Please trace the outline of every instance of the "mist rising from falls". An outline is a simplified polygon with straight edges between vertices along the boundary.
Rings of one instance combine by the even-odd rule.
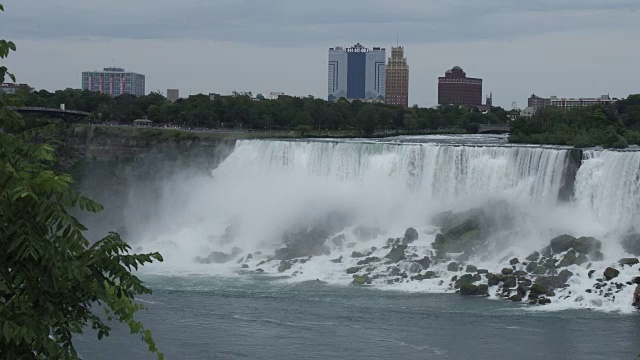
[[[444,212],[480,211],[484,229],[488,230],[487,243],[469,259],[470,263],[500,273],[506,259],[525,256],[548,245],[550,239],[558,235],[593,236],[601,240],[605,260],[582,266],[573,265],[572,289],[591,287],[593,280],[586,274],[591,270],[601,271],[626,255],[619,242],[631,230],[640,230],[640,152],[586,151],[530,146],[479,146],[425,143],[409,144],[314,141],[247,141],[237,141],[233,150],[223,149],[225,159],[215,164],[199,161],[192,167],[176,158],[168,163],[161,157],[149,157],[131,165],[128,172],[133,174],[118,188],[127,193],[124,203],[111,202],[105,189],[101,202],[118,213],[119,217],[106,216],[111,222],[99,228],[115,229],[121,226],[137,251],[161,251],[166,262],[147,267],[145,271],[173,274],[216,274],[237,275],[242,264],[252,271],[263,266],[267,272],[279,273],[277,261],[267,262],[297,234],[312,230],[315,236],[327,236],[326,246],[307,263],[297,263],[285,273],[293,281],[321,279],[332,283],[349,284],[352,277],[344,271],[360,260],[351,256],[353,251],[367,253],[382,259],[390,250],[384,248],[388,238],[401,238],[409,226],[418,229],[419,240],[412,244],[411,256],[422,258],[434,254],[432,243],[439,230],[436,219]],[[451,291],[448,283],[435,279],[394,284],[388,287],[420,291]],[[450,279],[446,261],[432,264],[429,269],[437,272],[440,279]],[[580,307],[603,300],[594,293],[586,301],[573,293],[568,301],[577,300]],[[398,263],[402,271],[412,272],[412,260]],[[389,270],[382,260],[377,270],[384,278]],[[196,259],[206,259],[214,263],[199,263]],[[102,188],[93,182],[85,187]],[[631,273],[625,273],[626,279],[631,281]],[[112,223],[122,217],[124,223]],[[105,178],[101,172],[93,177]],[[245,258],[252,253],[254,261]]]
[[[172,256],[166,257],[170,265],[174,256],[176,264],[191,265],[194,257],[216,251],[230,251],[233,246],[248,252],[259,250],[269,252],[281,246],[283,233],[297,229],[311,228],[325,222],[328,216],[341,218],[343,225],[380,227],[392,238],[408,227],[431,226],[430,219],[437,213],[450,210],[461,211],[502,201],[513,207],[519,228],[510,232],[514,242],[521,240],[523,252],[534,249],[552,234],[569,230],[591,220],[571,218],[569,211],[558,206],[558,194],[563,182],[568,150],[535,147],[459,146],[424,144],[394,144],[339,142],[261,141],[238,141],[234,151],[208,176],[178,175],[164,183],[156,203],[150,204],[153,214],[142,219],[132,215],[126,227],[131,231],[131,238],[137,239],[149,249],[166,248]]]

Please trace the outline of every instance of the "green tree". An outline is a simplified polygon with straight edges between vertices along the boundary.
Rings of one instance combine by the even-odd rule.
[[[115,232],[92,244],[83,234],[86,229],[69,211],[75,209],[96,212],[102,207],[71,189],[72,177],[54,170],[54,148],[46,144],[31,142],[31,132],[24,131],[22,118],[8,107],[16,105],[14,97],[0,97],[0,161],[2,165],[0,169],[0,359],[78,359],[72,337],[88,326],[97,331],[98,339],[109,334],[108,320],[116,320],[126,324],[147,343],[149,350],[163,357],[156,347],[151,334],[134,316],[141,307],[134,302],[134,295],[152,292],[130,271],[155,260],[162,261],[161,254],[130,254],[130,247]],[[0,39],[0,58],[6,58],[16,47],[10,42]],[[4,81],[6,75],[14,78],[3,65],[0,69],[0,82]],[[98,315],[104,312],[106,320]]]

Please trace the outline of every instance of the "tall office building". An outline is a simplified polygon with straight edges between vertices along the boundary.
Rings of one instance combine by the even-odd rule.
[[[400,105],[408,107],[408,95],[409,73],[409,67],[407,63],[407,59],[404,56],[404,48],[401,46],[391,48],[391,55],[386,66],[385,91],[385,103],[392,105]]]
[[[482,79],[478,78],[468,78],[462,68],[455,66],[451,69],[446,71],[445,76],[438,78],[438,104],[444,104],[459,105],[469,107],[476,107],[482,105]]]
[[[145,76],[134,72],[126,72],[121,68],[110,67],[106,68],[102,71],[88,71],[82,72],[82,90],[95,91],[113,96],[117,96],[126,93],[138,96],[145,95]]]
[[[167,99],[173,103],[174,102],[179,99],[179,89],[167,89],[167,96],[166,94]]]
[[[328,76],[328,101],[334,101],[343,97],[349,100],[356,99],[364,100],[373,99],[384,100],[385,92],[385,68],[386,52],[384,48],[376,47],[369,49],[358,43],[352,47],[348,48],[337,47],[329,49]]]

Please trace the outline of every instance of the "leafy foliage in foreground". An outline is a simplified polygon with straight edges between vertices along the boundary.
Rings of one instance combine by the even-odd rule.
[[[92,245],[82,234],[87,229],[68,211],[75,208],[96,213],[102,209],[100,205],[71,190],[72,177],[54,170],[54,149],[50,145],[33,142],[30,131],[25,131],[21,117],[8,107],[7,99],[0,97],[0,205],[0,359],[76,359],[78,355],[73,344],[73,336],[89,326],[97,332],[99,339],[109,334],[110,328],[104,321],[116,320],[126,324],[146,342],[150,351],[157,353],[159,359],[164,357],[155,346],[151,333],[133,317],[141,307],[133,302],[134,295],[152,293],[131,271],[155,260],[162,261],[161,254],[129,254],[130,247],[114,232]],[[16,46],[2,39],[0,43],[0,58],[5,58]],[[6,67],[0,67],[0,83],[8,75]]]

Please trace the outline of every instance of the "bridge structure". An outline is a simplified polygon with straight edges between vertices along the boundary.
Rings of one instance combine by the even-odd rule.
[[[52,117],[58,118],[66,121],[73,117],[87,117],[91,113],[82,111],[74,110],[69,110],[57,108],[35,107],[9,107],[14,110],[20,113],[25,114],[33,113],[38,114],[43,114],[48,115]]]
[[[478,127],[478,134],[490,133],[491,134],[498,134],[509,133],[511,130],[511,126],[508,124],[479,124]]]

